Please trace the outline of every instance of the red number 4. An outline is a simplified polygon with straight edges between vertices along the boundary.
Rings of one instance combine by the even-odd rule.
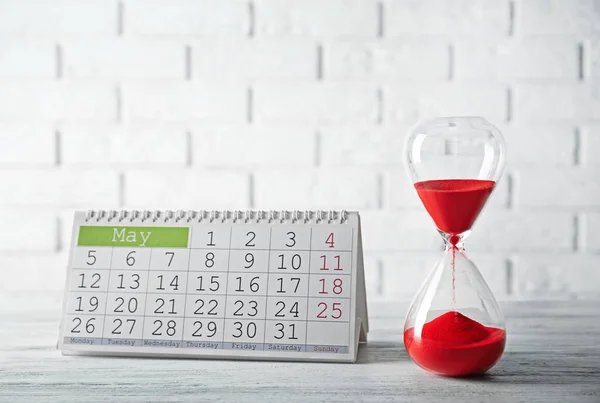
[[[327,238],[325,243],[329,245],[330,248],[334,248],[334,233],[330,233],[328,237]]]

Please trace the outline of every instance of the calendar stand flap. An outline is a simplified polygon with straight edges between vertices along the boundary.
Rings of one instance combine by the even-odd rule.
[[[359,217],[358,229],[357,266],[357,272],[358,284],[356,297],[357,299],[357,315],[360,320],[356,322],[361,324],[360,339],[359,337],[360,342],[367,342],[367,334],[369,330],[368,311],[366,299],[366,290],[364,270],[364,261],[362,243],[362,234],[360,222],[360,215]]]

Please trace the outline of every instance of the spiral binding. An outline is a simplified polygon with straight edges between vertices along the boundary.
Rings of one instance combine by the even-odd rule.
[[[142,222],[151,221],[155,223],[176,223],[180,222],[195,223],[225,223],[229,222],[238,223],[308,223],[346,223],[349,213],[345,210],[307,210],[303,211],[297,210],[292,211],[282,210],[261,211],[249,210],[245,211],[237,210],[179,210],[175,211],[167,210],[142,211],[138,210],[88,210],[85,216],[85,222],[134,222],[138,220]]]

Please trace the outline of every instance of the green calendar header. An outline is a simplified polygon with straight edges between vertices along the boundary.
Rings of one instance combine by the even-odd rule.
[[[176,247],[187,248],[189,231],[189,227],[123,227],[101,226],[81,226],[79,231],[78,246],[117,246],[140,247]]]

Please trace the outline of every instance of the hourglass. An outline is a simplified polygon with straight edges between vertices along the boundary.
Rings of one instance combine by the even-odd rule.
[[[465,376],[484,373],[498,362],[504,350],[506,335],[503,316],[491,291],[475,265],[466,255],[463,243],[501,175],[505,162],[505,145],[500,131],[482,117],[450,117],[429,120],[418,124],[409,131],[404,154],[406,166],[418,195],[446,244],[443,255],[430,271],[410,306],[405,322],[404,339],[406,349],[413,361],[426,370],[438,375],[453,376]]]

